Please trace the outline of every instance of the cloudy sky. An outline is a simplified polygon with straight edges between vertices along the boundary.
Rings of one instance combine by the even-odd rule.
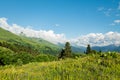
[[[120,0],[0,0],[0,27],[1,27],[10,31],[14,33],[19,34],[22,32],[27,36],[29,37],[33,37],[42,38],[49,41],[54,43],[57,44],[58,42],[63,43],[67,41],[69,41],[73,44],[79,46],[87,46],[85,45],[90,44],[93,46],[104,46],[112,44],[119,45],[120,45]]]

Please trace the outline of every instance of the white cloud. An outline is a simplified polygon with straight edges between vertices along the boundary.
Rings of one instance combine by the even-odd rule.
[[[113,26],[118,25],[120,24],[120,20],[114,20],[112,24],[109,24]]]
[[[109,8],[105,7],[99,7],[97,10],[103,13],[104,15],[109,16],[118,16],[116,17],[120,16],[120,2],[118,2],[118,4],[116,8],[110,7]],[[114,4],[114,3],[113,2],[113,4]]]
[[[25,28],[19,25],[15,24],[10,25],[10,24],[7,23],[7,19],[5,18],[0,18],[0,27],[1,27],[14,33],[19,35],[20,33],[21,35],[21,32],[25,34],[27,37],[31,37],[42,38],[55,44],[60,43],[66,43],[64,42],[69,41],[72,45],[81,46],[86,46],[87,44],[91,44],[91,46],[105,46],[113,44],[118,46],[119,44],[120,46],[120,33],[116,32],[109,32],[104,34],[102,33],[92,33],[85,35],[83,35],[74,39],[69,39],[71,40],[66,39],[65,35],[63,34],[57,34],[52,30],[47,30],[49,31],[43,30],[34,30],[30,28],[27,27]],[[120,23],[120,20],[115,20],[114,23],[118,23],[116,24]]]
[[[99,7],[97,10],[100,12],[104,13],[106,16],[111,16],[113,11],[115,11],[111,8]]]
[[[120,24],[120,20],[114,20],[114,23],[119,24]]]
[[[58,42],[63,43],[67,40],[66,39],[64,34],[57,34],[53,32],[55,31],[51,30],[47,30],[49,31],[44,30],[40,30],[36,31],[38,30],[34,30],[32,29],[27,27],[25,28],[19,25],[15,24],[13,24],[11,25],[7,23],[7,18],[0,18],[0,27],[1,27],[7,30],[12,32],[13,33],[17,34],[17,35],[21,34],[21,32],[27,36],[27,37],[31,37],[42,38],[55,44],[59,43]]]
[[[61,25],[59,24],[55,24],[52,26],[58,27]]]
[[[8,23],[6,22],[7,20],[7,18],[0,18],[0,27],[5,28],[3,29],[8,29],[9,27]]]
[[[120,45],[120,40],[119,42],[120,38],[120,33],[116,32],[109,32],[104,34],[100,33],[92,33],[78,37],[79,38],[73,39],[72,38],[71,43],[77,46],[85,46],[89,44],[93,46],[105,46],[113,44],[117,46]]]

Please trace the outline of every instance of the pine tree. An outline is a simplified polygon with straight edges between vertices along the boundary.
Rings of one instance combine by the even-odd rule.
[[[71,55],[71,51],[72,53],[71,47],[69,42],[66,42],[65,47],[65,54],[64,52],[65,56],[66,57],[70,57]]]
[[[64,58],[63,59],[67,57],[71,57],[71,51],[72,53],[71,47],[69,42],[66,42],[65,46],[61,51],[58,57],[58,59]]]
[[[89,44],[88,45],[86,50],[86,54],[90,54],[91,52],[91,48]]]
[[[65,54],[64,56],[65,53],[65,50],[63,49],[62,49],[58,57],[58,59],[64,58]]]

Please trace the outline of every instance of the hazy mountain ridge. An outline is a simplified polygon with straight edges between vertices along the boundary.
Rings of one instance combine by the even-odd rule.
[[[103,46],[92,46],[91,44],[91,47],[93,50],[100,51],[100,50],[104,52],[111,51],[115,51],[120,52],[120,44],[119,46],[115,45],[111,44],[113,45]],[[71,45],[72,51],[75,52],[85,52],[86,50],[87,45],[85,46],[79,46],[72,44]],[[58,45],[62,47],[64,47],[64,44],[59,43]]]
[[[109,45],[107,46],[101,46],[103,47],[95,46],[91,48],[98,51],[99,51],[99,50],[107,52],[105,51],[115,51],[120,52],[120,46],[113,45]]]
[[[95,46],[91,47],[92,49],[93,50],[105,52],[109,51],[113,51],[120,52],[120,46],[113,45],[109,45],[107,46]],[[80,47],[82,46],[79,47],[77,46],[73,48],[73,51],[78,52],[82,52],[86,51],[86,47]]]

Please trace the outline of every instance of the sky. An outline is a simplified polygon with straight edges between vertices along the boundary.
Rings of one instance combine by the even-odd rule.
[[[0,0],[0,27],[1,27],[10,31],[16,34],[20,34],[22,31],[26,36],[31,37],[35,37],[42,38],[51,42],[55,43],[64,43],[65,41],[69,41],[75,45],[81,46],[85,46],[87,44],[91,44],[95,46],[100,46],[113,44],[118,45],[120,45],[120,35],[120,0]]]

